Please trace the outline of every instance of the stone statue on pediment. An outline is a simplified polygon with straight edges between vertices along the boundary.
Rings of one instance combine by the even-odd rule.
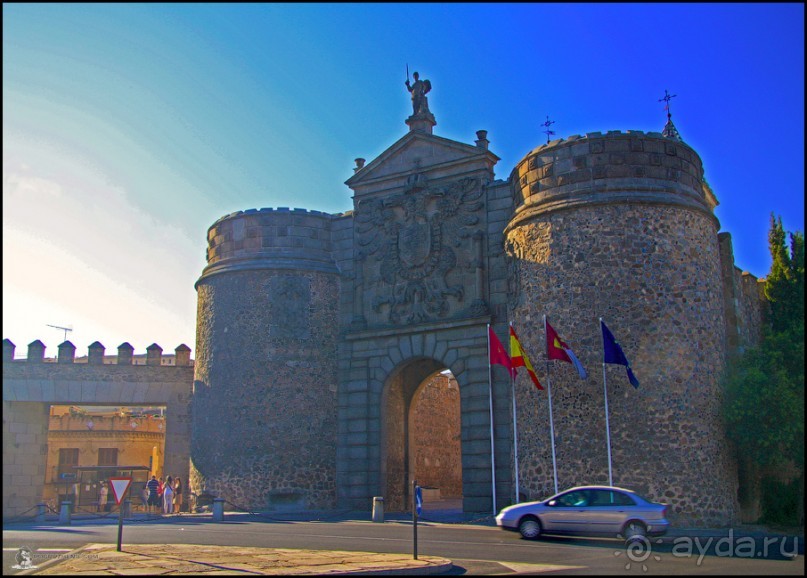
[[[428,106],[428,100],[426,95],[431,89],[431,84],[429,80],[419,80],[419,72],[414,72],[413,75],[415,82],[410,84],[408,77],[405,83],[407,89],[411,94],[413,110],[413,116],[421,114],[430,114]]]

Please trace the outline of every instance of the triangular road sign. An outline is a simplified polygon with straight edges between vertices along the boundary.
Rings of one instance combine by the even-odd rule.
[[[116,478],[109,478],[109,482],[112,488],[113,495],[115,499],[115,503],[119,505],[125,493],[132,481],[132,477],[118,477]]]

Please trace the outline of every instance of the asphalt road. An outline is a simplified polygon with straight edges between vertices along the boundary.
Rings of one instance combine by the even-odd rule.
[[[622,541],[614,539],[591,540],[548,537],[538,541],[525,541],[516,534],[485,526],[442,524],[418,524],[418,551],[420,555],[442,556],[453,560],[456,567],[450,574],[490,575],[546,572],[574,574],[757,575],[804,575],[804,556],[788,559],[793,549],[792,543],[733,540],[724,540],[722,546],[706,538],[681,542],[651,540],[648,548],[627,551]],[[235,546],[329,549],[400,553],[413,552],[413,529],[411,523],[387,522],[382,524],[360,521],[321,522],[269,522],[244,515],[217,524],[208,518],[184,518],[147,522],[126,522],[123,532],[123,543],[187,543]],[[117,543],[117,524],[111,520],[100,523],[76,522],[70,527],[23,525],[5,527],[3,533],[3,575],[18,573],[12,567],[17,548],[25,545],[34,552],[36,561],[67,552],[89,543]]]

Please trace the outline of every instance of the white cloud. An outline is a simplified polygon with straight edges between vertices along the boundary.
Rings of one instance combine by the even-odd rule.
[[[39,338],[48,346],[48,355],[56,355],[55,347],[65,336],[44,325],[73,325],[74,331],[67,336],[80,351],[98,339],[110,350],[127,340],[139,352],[155,341],[168,352],[183,342],[194,349],[196,295],[192,285],[201,272],[204,238],[196,242],[170,223],[170,214],[163,220],[144,213],[129,203],[125,190],[107,184],[96,174],[73,164],[73,174],[44,177],[19,163],[7,165],[4,161],[3,188],[3,334],[19,347]]]

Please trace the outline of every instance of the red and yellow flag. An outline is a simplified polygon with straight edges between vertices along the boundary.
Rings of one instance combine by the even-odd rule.
[[[520,342],[512,326],[510,326],[510,356],[514,373],[515,373],[517,367],[525,367],[536,388],[540,389],[544,389],[540,383],[529,359],[521,346]]]
[[[572,361],[565,350],[569,347],[560,339],[561,338],[547,320],[546,325],[547,353],[548,359],[552,360],[554,359],[572,363]]]
[[[560,360],[573,364],[582,380],[587,378],[587,373],[579,360],[571,349],[560,337],[548,321],[545,321],[547,348],[547,358],[550,360]]]

